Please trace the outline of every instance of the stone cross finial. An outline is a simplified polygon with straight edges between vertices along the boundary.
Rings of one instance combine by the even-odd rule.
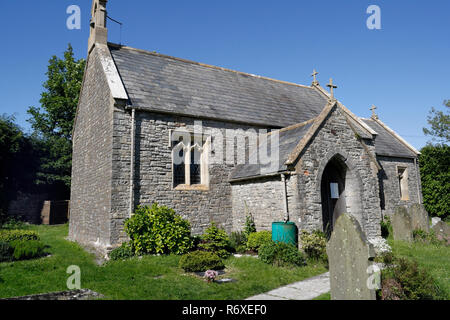
[[[319,84],[316,78],[316,77],[318,74],[318,72],[314,69],[312,74],[310,75],[314,78],[313,79],[312,85],[317,85]]]
[[[333,84],[332,78],[330,78],[330,81],[328,85],[327,83],[327,87],[331,88],[330,89],[330,99],[334,99],[334,91],[333,89],[337,88],[337,86]]]
[[[371,105],[373,106],[369,109],[372,111],[372,116],[370,117],[377,119],[378,117],[376,113],[375,114],[375,110],[378,108],[374,105]]]

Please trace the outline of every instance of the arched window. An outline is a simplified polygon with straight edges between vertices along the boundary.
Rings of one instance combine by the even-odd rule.
[[[208,147],[208,138],[204,137],[194,137],[194,135],[190,133],[184,133],[178,137],[172,136],[175,140],[174,142],[171,138],[172,152],[173,187],[179,189],[194,189],[207,187],[209,183],[207,145]]]

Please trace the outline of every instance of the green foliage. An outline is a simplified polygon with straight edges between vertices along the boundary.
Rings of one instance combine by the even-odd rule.
[[[390,217],[388,216],[384,216],[380,223],[381,229],[381,236],[386,239],[388,238],[392,231],[392,227]]]
[[[448,196],[450,193],[450,146],[446,145],[438,145],[434,146],[428,145],[420,150],[421,154],[419,160],[422,187],[423,201],[425,208],[431,216],[438,216],[444,219],[449,215],[450,201],[450,197]]]
[[[200,248],[206,251],[213,252],[221,258],[225,259],[225,258],[229,257],[231,248],[229,239],[227,233],[222,229],[216,226],[215,222],[212,222],[209,228],[207,228],[205,233],[202,237],[202,241],[199,245],[199,249]]]
[[[309,234],[307,231],[303,230],[300,237],[302,244],[302,248],[308,258],[315,260],[319,260],[324,262],[328,261],[326,250],[327,239],[325,234],[321,231],[315,231]]]
[[[47,151],[43,156],[41,164],[38,173],[38,182],[44,184],[58,182],[63,183],[66,187],[70,187],[72,146],[72,132],[85,66],[85,59],[75,60],[73,50],[69,43],[63,59],[54,56],[50,59],[47,74],[47,79],[43,86],[45,90],[41,95],[41,108],[30,107],[27,112],[32,116],[29,120],[37,136],[41,138],[43,142],[43,147]]]
[[[426,232],[426,231],[419,229],[417,229],[413,231],[413,237],[414,241],[419,242],[435,245],[444,245],[446,244],[446,240],[439,240],[436,236],[433,230],[430,230],[430,232]]]
[[[28,230],[0,230],[0,241],[3,242],[10,242],[18,240],[25,240],[23,241],[32,240],[40,240],[40,238],[38,234],[34,231]]]
[[[256,232],[256,226],[253,218],[251,214],[247,214],[246,216],[246,220],[243,233],[245,238],[244,238],[246,243],[250,234]]]
[[[212,252],[202,251],[194,251],[189,253],[182,256],[179,263],[179,266],[186,271],[191,272],[202,272],[208,270],[219,270],[225,267],[221,258],[216,254]]]
[[[229,237],[229,243],[231,248],[235,250],[234,251],[238,252],[238,248],[241,249],[243,249],[240,247],[244,246],[245,248],[245,237],[243,233],[244,232],[238,231],[236,232],[232,232]]]
[[[13,258],[14,249],[8,242],[4,242],[0,241],[0,262],[7,262],[12,260]]]
[[[258,254],[259,258],[264,262],[276,266],[288,266],[292,267],[301,266],[305,265],[305,259],[301,252],[292,244],[287,244],[283,242],[276,242],[272,241],[262,245],[259,249]]]
[[[442,294],[434,278],[429,274],[427,270],[419,267],[417,262],[404,258],[400,258],[390,255],[386,255],[383,263],[386,263],[386,268],[382,270],[381,274],[382,280],[382,298],[387,299],[413,300],[436,299],[440,299]]]
[[[123,244],[119,247],[114,249],[109,253],[109,256],[110,260],[114,261],[119,260],[125,260],[135,256],[131,246],[127,243],[121,243]]]
[[[7,230],[11,230],[24,229],[26,228],[26,224],[23,222],[19,220],[12,218],[7,218],[4,223],[0,225],[0,229]]]
[[[450,107],[450,100],[446,100],[448,101],[444,101],[444,106],[446,107],[446,111],[439,111],[434,108],[432,108],[427,118],[427,121],[431,129],[423,128],[423,132],[428,135],[432,137],[432,141],[437,143],[448,144],[450,140],[450,115],[449,111]]]
[[[10,242],[10,243],[14,250],[13,256],[14,260],[22,260],[35,258],[43,256],[46,253],[44,252],[45,246],[41,241],[37,240],[17,240]]]
[[[264,244],[272,241],[272,236],[271,232],[267,231],[263,231],[255,232],[250,234],[247,241],[247,249],[258,252],[258,249]]]
[[[133,216],[125,221],[125,230],[129,236],[132,249],[135,254],[155,253],[168,254],[183,254],[193,247],[193,242],[190,236],[190,223],[179,215],[175,214],[175,211],[165,206],[159,206],[156,202],[151,206],[140,206],[135,212]]]

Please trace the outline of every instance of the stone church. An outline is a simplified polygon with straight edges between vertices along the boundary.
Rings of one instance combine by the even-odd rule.
[[[69,238],[82,244],[96,247],[104,252],[128,239],[122,227],[137,206],[156,202],[170,207],[191,222],[193,234],[201,234],[213,220],[229,232],[242,229],[248,214],[253,216],[257,229],[270,229],[273,221],[293,221],[299,229],[331,231],[338,215],[347,212],[356,218],[369,239],[380,238],[380,221],[383,215],[392,213],[396,206],[421,203],[421,186],[417,159],[419,152],[380,120],[372,107],[372,116],[368,119],[359,118],[334,97],[334,86],[331,80],[326,91],[319,83],[314,71],[312,85],[300,85],[195,62],[107,42],[106,0],[93,0],[87,63],[73,131],[73,159]]]

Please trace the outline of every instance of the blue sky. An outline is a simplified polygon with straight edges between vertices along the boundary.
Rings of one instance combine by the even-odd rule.
[[[423,1],[399,0],[394,1],[364,0],[283,1],[247,0],[208,1],[198,0],[190,1],[108,0],[108,15],[124,23],[121,38],[119,26],[109,22],[109,41],[205,63],[301,84],[310,84],[312,68],[318,69],[320,82],[324,87],[331,76],[338,86],[336,97],[358,116],[370,117],[370,105],[375,104],[380,118],[418,149],[429,139],[422,134],[422,127],[426,126],[426,117],[432,106],[442,110],[442,101],[450,98],[450,0]],[[52,55],[61,56],[70,41],[78,58],[86,58],[91,0],[39,0],[0,1],[0,29],[2,34],[0,56],[0,113],[15,114],[18,124],[29,131],[27,110],[30,105],[38,106],[48,62]],[[82,30],[67,30],[67,7],[73,4],[81,7]],[[381,30],[369,30],[366,26],[368,6],[374,4],[381,8]]]

